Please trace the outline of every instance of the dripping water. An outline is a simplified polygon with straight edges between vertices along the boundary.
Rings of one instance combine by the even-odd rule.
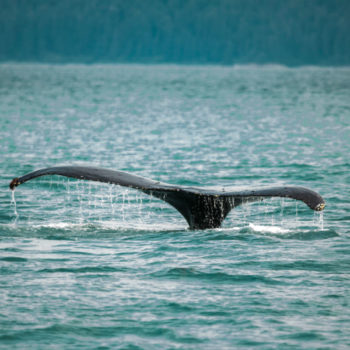
[[[324,223],[323,212],[322,210],[319,214],[318,226],[321,231],[325,230],[324,229]]]
[[[18,216],[17,208],[16,204],[15,195],[15,191],[13,190],[11,191],[12,193],[11,205],[12,203],[14,207],[14,213],[17,218]]]
[[[11,197],[12,195],[11,201],[11,205],[13,205],[14,209],[14,214],[15,216],[14,225],[18,224],[17,223],[17,222],[19,215],[17,211],[17,208],[15,196],[15,192],[16,191],[12,190]]]
[[[280,212],[281,224],[283,227],[284,221],[284,212],[285,202],[285,198],[281,198],[280,201],[280,209],[281,207]]]
[[[125,206],[125,192],[123,192],[122,195],[122,203],[121,207],[122,217],[122,221],[125,222],[125,210],[124,212]]]

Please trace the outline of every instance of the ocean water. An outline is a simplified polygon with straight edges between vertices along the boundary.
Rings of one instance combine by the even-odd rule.
[[[1,64],[0,69],[1,180],[0,189],[0,348],[15,349],[350,349],[350,69],[306,67],[289,69],[277,66],[249,66],[223,67],[207,66],[69,65]],[[157,180],[181,185],[250,187],[276,185],[300,185],[318,191],[328,203],[323,214],[312,212],[302,201],[272,199],[234,209],[219,229],[192,231],[178,212],[163,202],[131,189],[55,176],[39,178],[22,185],[13,193],[7,188],[11,179],[34,170],[55,165],[91,165],[130,172]]]

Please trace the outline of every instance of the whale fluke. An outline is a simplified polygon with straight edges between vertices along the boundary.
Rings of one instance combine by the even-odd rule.
[[[319,194],[309,189],[302,187],[290,186],[274,187],[250,190],[238,191],[221,191],[195,187],[190,187],[175,185],[159,182],[121,171],[117,171],[93,167],[77,166],[63,166],[42,169],[29,173],[21,177],[12,179],[9,187],[13,190],[18,186],[30,180],[41,176],[50,175],[59,175],[79,179],[96,181],[119,185],[134,188],[165,201],[178,210],[188,222],[190,229],[203,229],[220,227],[227,214],[234,208],[244,203],[258,201],[272,197],[284,197],[302,201],[315,211],[319,211],[323,210],[325,206],[325,202]]]

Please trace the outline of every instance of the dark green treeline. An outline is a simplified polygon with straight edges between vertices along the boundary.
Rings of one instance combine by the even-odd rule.
[[[163,62],[186,63],[215,63],[224,64],[247,63],[278,63],[290,65],[350,65],[350,0],[0,0],[0,61],[95,62],[139,62],[154,63]]]

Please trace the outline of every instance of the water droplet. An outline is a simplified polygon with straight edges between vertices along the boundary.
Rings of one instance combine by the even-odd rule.
[[[12,192],[11,205],[15,206],[14,207],[14,212],[15,216],[14,225],[18,224],[17,223],[17,222],[19,215],[17,211],[16,201],[15,198],[15,192],[14,190],[10,191]]]
[[[325,230],[324,229],[324,224],[323,211],[322,211],[320,212],[319,213],[319,217],[318,226],[321,231]]]

